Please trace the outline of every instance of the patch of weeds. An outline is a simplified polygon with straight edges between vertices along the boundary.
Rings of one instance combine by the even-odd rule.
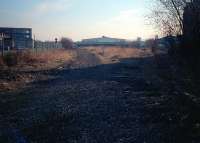
[[[7,52],[3,58],[5,64],[10,67],[10,66],[14,66],[17,65],[18,61],[17,53],[13,52],[9,52],[8,54]]]
[[[0,57],[0,67],[3,66],[1,67],[5,66],[4,60],[3,59],[1,55]]]

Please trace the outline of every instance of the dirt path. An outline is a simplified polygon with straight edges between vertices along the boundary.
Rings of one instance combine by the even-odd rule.
[[[86,50],[82,50],[78,53],[80,61],[86,62],[88,66],[71,69],[54,70],[47,73],[53,78],[46,81],[42,81],[34,83],[30,87],[18,93],[7,95],[2,94],[0,104],[0,142],[7,142],[28,143],[32,142],[43,143],[55,142],[60,143],[130,143],[175,143],[180,142],[179,134],[174,113],[174,108],[172,99],[173,95],[168,92],[166,88],[167,84],[160,79],[154,57],[152,56],[145,56],[145,51],[141,51],[140,58],[121,59],[119,63],[113,63],[101,65],[100,60],[94,53],[90,53]]]

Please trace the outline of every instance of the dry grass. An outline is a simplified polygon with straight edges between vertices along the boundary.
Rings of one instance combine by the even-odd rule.
[[[24,87],[28,83],[38,80],[44,80],[48,79],[47,74],[43,75],[44,74],[39,75],[31,74],[33,70],[34,71],[47,71],[51,69],[62,69],[63,65],[67,68],[77,68],[84,67],[95,66],[101,64],[105,64],[116,63],[123,59],[130,58],[137,58],[142,57],[144,53],[151,53],[146,49],[129,48],[117,47],[100,47],[86,47],[82,49],[68,49],[70,50],[62,49],[53,49],[36,51],[28,50],[20,52],[12,52],[7,55],[4,59],[0,58],[0,67],[2,64],[4,68],[0,68],[0,90],[11,90],[16,89],[20,87]],[[5,66],[6,64],[11,66]]]
[[[132,58],[137,58],[142,56],[143,52],[147,53],[147,51],[148,49],[129,48],[119,47],[106,47],[100,46],[102,47],[87,47],[86,49],[91,52],[98,56],[101,59],[102,63],[102,64],[106,64],[110,63],[117,62],[121,59]]]
[[[50,50],[41,51],[37,51],[37,52],[29,50],[19,52],[13,51],[9,53],[6,54],[4,58],[0,58],[0,66],[3,66],[0,70],[0,91],[8,91],[18,89],[19,87],[23,87],[28,83],[32,82],[39,79],[40,80],[44,80],[48,79],[47,75],[41,74],[31,74],[32,71],[41,71],[45,70],[46,71],[48,70],[57,68],[63,65],[63,64],[70,63],[73,61],[74,55],[75,52],[73,50],[55,49],[48,49]]]
[[[30,64],[31,64],[35,67],[39,68],[39,69],[43,67],[44,68],[55,68],[67,62],[71,62],[72,61],[74,56],[74,52],[73,50],[57,49],[54,49],[50,50],[36,53],[34,52],[33,52],[29,55],[29,59],[31,56],[31,59],[29,63]]]
[[[52,62],[63,62],[69,60],[73,57],[73,51],[71,50],[59,49],[55,49],[57,50],[51,50],[39,53],[36,53],[32,54],[32,58],[37,62],[47,63]]]
[[[65,63],[69,63],[70,64],[74,62],[72,61],[78,60],[77,55],[77,51],[79,51],[79,49],[74,50],[58,49],[50,49],[48,50],[41,51],[37,50],[37,51],[28,50],[20,52],[12,52],[8,54],[7,55],[5,59],[0,58],[0,65],[2,65],[6,64],[12,68],[14,68],[17,70],[31,68],[34,70],[39,69],[37,70],[45,69],[58,68],[56,67],[60,66]],[[144,52],[144,50],[146,54],[147,49],[130,48],[116,47],[106,47],[100,46],[102,47],[85,47],[84,49],[90,53],[94,54],[97,58],[101,60],[101,64],[104,64],[116,62],[120,61],[121,59],[130,58],[136,58],[141,57],[141,56]],[[86,55],[78,55],[83,57]],[[91,62],[93,61],[89,61],[87,62]]]
[[[48,69],[55,68],[65,63],[66,62],[70,62],[72,61],[74,56],[74,52],[73,50],[57,49],[48,49],[50,50],[37,51],[27,50],[19,52],[15,51],[14,51],[7,53],[3,59],[0,58],[0,65],[6,65],[9,69],[22,70],[35,70]]]

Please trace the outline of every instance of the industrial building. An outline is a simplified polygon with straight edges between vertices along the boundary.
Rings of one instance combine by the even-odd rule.
[[[99,38],[84,39],[80,42],[77,42],[77,45],[82,46],[95,46],[102,45],[117,46],[122,46],[127,44],[127,41],[123,39],[112,38],[103,36]]]
[[[3,47],[5,50],[14,49],[19,49],[32,48],[33,46],[32,33],[32,29],[30,28],[12,28],[0,27],[0,34],[3,35],[3,38],[1,38],[1,42],[0,46],[1,50]]]

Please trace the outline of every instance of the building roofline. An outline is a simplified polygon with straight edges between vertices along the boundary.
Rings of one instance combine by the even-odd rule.
[[[105,36],[100,37],[92,38],[83,39],[80,41],[90,40],[103,39],[105,38],[106,39],[121,40],[126,41],[126,39],[117,38],[113,38]]]
[[[31,29],[33,28],[26,27],[22,28],[24,27],[0,27],[0,29]]]

